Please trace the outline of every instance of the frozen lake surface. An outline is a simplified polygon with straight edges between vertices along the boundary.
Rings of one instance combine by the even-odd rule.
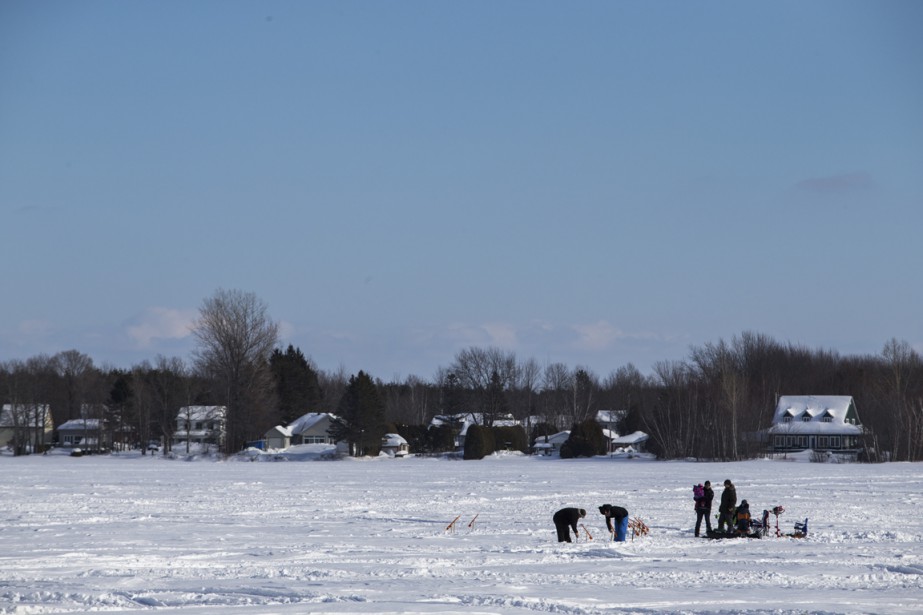
[[[838,465],[766,460],[732,463],[697,463],[599,459],[569,460],[507,456],[474,461],[417,458],[295,462],[185,461],[132,455],[76,458],[51,455],[0,459],[0,613],[162,612],[263,614],[330,613],[600,614],[609,613],[923,613],[923,464]],[[810,517],[809,537],[714,540],[693,538],[692,484],[711,479],[718,500],[723,479],[730,478],[755,514],[781,504],[780,529],[791,533],[795,522]],[[621,543],[610,543],[598,505],[621,504],[651,527],[650,535]],[[588,509],[585,525],[595,540],[557,544],[551,514],[565,505]],[[454,533],[445,527],[459,515]]]

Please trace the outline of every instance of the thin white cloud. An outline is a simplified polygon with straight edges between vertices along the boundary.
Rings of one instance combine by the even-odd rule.
[[[297,333],[295,325],[288,321],[278,321],[279,331],[279,337],[284,340],[293,337]]]
[[[179,309],[156,307],[146,309],[134,324],[126,326],[126,332],[129,338],[143,348],[149,347],[153,340],[164,339],[181,339],[190,335],[192,326],[197,315],[197,311],[193,309]]]
[[[35,319],[30,320],[26,320],[19,323],[18,328],[18,333],[28,336],[45,336],[52,332],[53,327],[51,323],[47,321]]]
[[[572,325],[573,330],[579,335],[574,345],[580,349],[590,351],[598,351],[607,349],[620,339],[625,337],[624,332],[603,319],[594,323]]]
[[[444,336],[459,346],[492,346],[511,350],[515,349],[519,341],[515,325],[504,323],[493,322],[476,324],[468,323],[454,323],[448,326]]]
[[[486,323],[481,326],[490,338],[490,345],[506,349],[515,349],[518,343],[516,327],[512,325],[501,323]]]

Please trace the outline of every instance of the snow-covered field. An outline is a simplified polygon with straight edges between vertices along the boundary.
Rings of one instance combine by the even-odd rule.
[[[720,464],[597,459],[565,460],[509,456],[473,461],[416,458],[294,462],[186,461],[132,455],[76,458],[52,455],[0,459],[0,613],[163,612],[264,614],[337,613],[593,614],[598,613],[923,613],[923,464],[841,465],[768,460]],[[782,504],[781,529],[791,533],[795,521],[810,517],[809,537],[713,540],[693,538],[692,484],[709,479],[717,485],[730,477],[755,513]],[[651,527],[651,535],[622,543],[609,543],[598,505],[621,504]],[[556,544],[551,516],[558,508],[572,505],[589,510],[585,524],[595,540]],[[459,515],[456,532],[445,527]]]

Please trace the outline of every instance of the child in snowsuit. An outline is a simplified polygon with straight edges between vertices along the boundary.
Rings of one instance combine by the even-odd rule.
[[[704,517],[706,525],[706,532],[710,533],[712,529],[710,518],[712,503],[714,496],[710,481],[705,481],[704,485],[699,496],[695,497],[695,511],[697,515],[694,535],[699,538],[700,534],[701,524]]]
[[[558,511],[553,515],[553,519],[556,529],[558,542],[572,542],[570,535],[570,529],[572,529],[576,538],[578,535],[577,521],[586,516],[586,511],[581,508],[565,508]]]

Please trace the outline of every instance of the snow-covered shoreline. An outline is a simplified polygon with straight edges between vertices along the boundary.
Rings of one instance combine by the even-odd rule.
[[[233,613],[570,613],[915,613],[923,611],[923,521],[917,513],[923,498],[923,464],[814,464],[764,460],[730,463],[700,463],[597,459],[564,460],[510,456],[468,462],[418,458],[306,463],[179,462],[158,457],[124,455],[74,458],[51,455],[0,459],[0,613],[156,612]],[[782,504],[781,530],[791,532],[795,521],[811,518],[809,538],[713,541],[693,538],[692,484],[709,479],[716,485],[730,477],[755,511]],[[608,543],[603,519],[595,508],[604,503],[621,504],[651,527],[651,535],[624,543]],[[550,517],[557,508],[571,505],[587,508],[586,526],[595,540],[556,544]],[[453,533],[446,525],[460,515]]]

